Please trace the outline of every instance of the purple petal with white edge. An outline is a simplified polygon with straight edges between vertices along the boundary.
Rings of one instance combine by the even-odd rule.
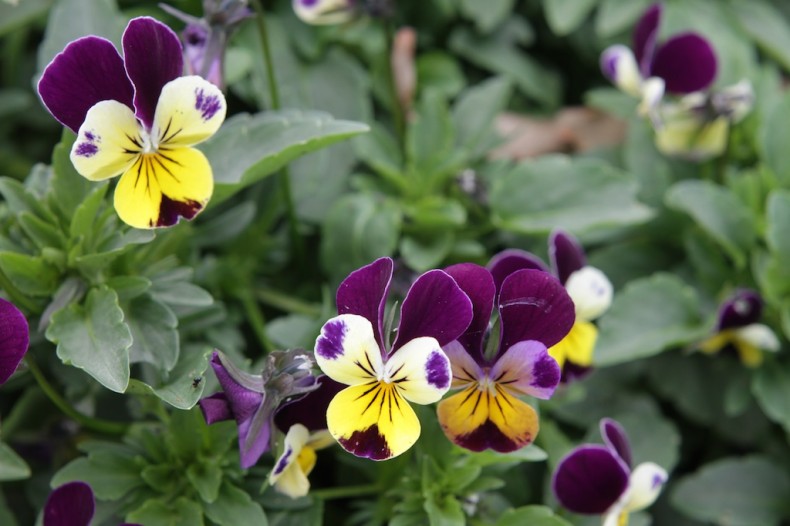
[[[554,272],[561,282],[565,284],[569,276],[586,265],[586,258],[584,250],[576,238],[570,234],[561,230],[556,230],[549,236],[549,255]]]
[[[600,422],[600,431],[606,445],[611,449],[630,467],[632,464],[632,455],[628,437],[623,427],[615,420],[608,418],[603,418]]]
[[[462,290],[471,300],[473,311],[472,321],[466,330],[457,340],[476,361],[482,364],[484,360],[483,351],[484,340],[488,331],[493,307],[496,290],[491,272],[481,266],[470,263],[462,263],[446,268],[445,272],[451,276]]]
[[[509,389],[517,390],[525,394],[541,399],[550,399],[560,381],[561,371],[557,361],[548,354],[546,346],[536,340],[518,342],[501,355],[492,368],[489,377],[496,379],[497,383]]]
[[[549,347],[559,342],[570,330],[575,320],[574,306],[570,297],[560,282],[554,276],[542,271],[527,269],[514,272],[504,281],[499,299],[499,308],[501,324],[500,354],[520,341],[535,340]]]
[[[327,429],[326,412],[329,404],[336,394],[347,386],[335,381],[324,374],[316,378],[318,387],[306,395],[295,400],[282,404],[275,415],[275,423],[281,431],[286,432],[295,424],[301,424],[311,431],[317,431]]]
[[[546,271],[550,270],[540,258],[529,252],[518,249],[507,249],[493,256],[487,266],[493,277],[497,293],[501,290],[502,283],[509,275],[518,270],[527,269],[532,269]]]
[[[27,321],[22,313],[12,303],[0,298],[0,385],[6,382],[16,370],[19,364],[27,352],[29,344],[29,329]]]
[[[123,60],[113,44],[108,40],[94,36],[88,36],[74,41],[67,45],[65,49],[55,57],[45,69],[38,84],[38,92],[45,106],[58,121],[76,133],[82,124],[89,109],[101,100],[115,100],[132,108],[134,89],[126,74]]]
[[[575,449],[559,462],[552,480],[552,489],[559,503],[571,512],[583,514],[601,514],[614,505],[627,489],[629,481],[629,471],[619,458],[606,447],[597,445],[585,445]]]
[[[354,314],[362,316],[369,320],[374,329],[374,335],[383,355],[383,320],[387,296],[393,272],[393,261],[389,258],[381,258],[353,272],[341,283],[337,290],[336,299],[338,314]]]
[[[714,49],[706,39],[695,33],[685,33],[674,36],[660,45],[656,50],[653,62],[650,71],[650,76],[655,76],[661,78],[665,81],[665,90],[670,93],[683,94],[704,90],[712,84],[717,74],[717,59]]]
[[[663,9],[662,4],[657,3],[650,6],[643,14],[636,26],[633,35],[633,51],[638,64],[649,67],[649,63],[651,62],[658,34],[658,31]]]
[[[471,323],[473,316],[472,302],[450,275],[440,270],[432,270],[421,275],[410,288],[402,304],[397,336],[392,347],[392,352],[414,339],[421,337],[431,337],[436,339],[441,347],[461,336]]]
[[[95,508],[95,501],[93,492],[89,484],[79,481],[74,481],[62,485],[51,492],[44,507],[43,516],[43,526],[88,526],[94,514]]]
[[[182,48],[177,35],[166,25],[150,17],[139,17],[131,20],[125,29],[122,41],[126,71],[134,86],[134,106],[137,116],[149,131],[153,125],[156,108],[163,86],[172,80],[181,76],[183,72]]]
[[[205,421],[209,425],[219,421],[223,421],[233,419],[234,417],[224,393],[219,392],[210,396],[202,398],[198,403],[203,414]]]
[[[717,330],[722,330],[747,326],[758,322],[761,318],[763,306],[763,301],[758,293],[749,289],[744,289],[738,291],[726,301],[720,308],[718,316]]]

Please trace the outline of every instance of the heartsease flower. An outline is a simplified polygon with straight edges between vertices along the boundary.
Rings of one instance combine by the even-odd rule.
[[[400,455],[411,447],[420,436],[420,423],[409,403],[428,404],[438,401],[450,387],[451,375],[450,363],[442,347],[460,336],[472,320],[472,304],[450,275],[440,270],[433,270],[419,276],[408,291],[400,310],[400,318],[395,340],[389,349],[389,332],[384,325],[384,313],[393,270],[393,260],[382,258],[351,273],[339,286],[336,297],[339,315],[325,322],[315,346],[316,361],[325,374],[336,381],[349,386],[334,397],[327,411],[328,430],[343,448],[357,456],[378,460],[384,460]]]
[[[483,267],[464,262],[446,269],[472,301],[474,312],[473,320],[464,334],[444,347],[452,365],[452,387],[462,391],[442,401],[437,408],[439,422],[447,437],[460,446],[477,452],[490,448],[500,452],[511,452],[532,443],[539,430],[538,416],[534,409],[517,397],[527,395],[542,399],[549,399],[560,381],[560,369],[556,361],[547,353],[547,348],[559,342],[571,328],[574,318],[573,303],[559,281],[544,271],[527,269],[513,272],[497,287],[491,273]],[[498,341],[488,343],[493,350],[490,356],[484,351],[491,315],[496,300],[499,313]]]
[[[703,352],[709,354],[715,354],[727,348],[733,349],[738,355],[742,363],[749,367],[757,367],[762,364],[765,351],[774,352],[780,350],[780,343],[774,332],[767,326],[758,322],[762,316],[763,304],[762,299],[758,293],[749,289],[743,289],[736,292],[722,304],[718,312],[718,318],[714,334],[699,344],[699,349]]]
[[[292,0],[292,4],[294,12],[303,22],[314,25],[329,25],[345,23],[353,19],[357,14],[354,0]]]
[[[53,490],[48,497],[43,510],[43,526],[89,526],[94,515],[95,509],[95,499],[91,486],[84,482],[78,481],[72,481],[64,484]],[[120,526],[140,526],[135,524],[125,523]]]
[[[568,381],[586,374],[592,366],[594,352],[598,331],[593,322],[607,310],[612,302],[613,288],[611,283],[601,270],[587,264],[585,252],[576,238],[568,233],[557,229],[549,237],[549,253],[551,264],[551,270],[537,257],[525,251],[513,249],[504,251],[492,258],[489,267],[498,285],[511,273],[517,270],[529,268],[553,272],[565,287],[573,302],[576,316],[574,324],[570,331],[560,342],[550,347],[549,353],[559,364],[563,371],[562,381]]]
[[[647,508],[655,501],[668,477],[666,470],[652,462],[644,462],[631,471],[632,457],[629,440],[622,426],[612,419],[605,418],[600,421],[600,430],[606,445],[585,444],[574,449],[560,461],[552,478],[552,489],[560,504],[573,513],[603,516],[603,526],[627,526],[629,513]]]
[[[315,380],[310,371],[313,362],[308,353],[298,350],[272,352],[267,356],[262,374],[254,375],[241,370],[223,353],[215,351],[210,362],[223,391],[202,399],[198,402],[208,425],[221,420],[235,419],[238,427],[241,468],[248,468],[257,463],[261,456],[271,448],[273,420],[277,410],[286,399],[303,395],[315,389]]]
[[[182,77],[183,63],[181,45],[175,33],[163,24],[148,16],[130,20],[124,32],[122,40],[124,54],[123,59],[110,41],[96,36],[87,36],[72,42],[47,66],[38,85],[38,92],[44,104],[54,117],[77,134],[70,157],[78,173],[89,180],[100,181],[122,174],[114,193],[114,205],[121,219],[135,228],[151,228],[172,226],[182,217],[192,219],[205,207],[213,191],[213,177],[211,167],[205,156],[193,146],[213,135],[222,123],[226,112],[225,98],[218,87],[197,76]]]
[[[0,385],[4,384],[13,374],[28,350],[29,342],[29,328],[26,318],[11,302],[0,298]]]

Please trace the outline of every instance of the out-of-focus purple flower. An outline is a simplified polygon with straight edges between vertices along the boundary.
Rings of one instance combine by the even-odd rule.
[[[184,51],[185,63],[188,74],[197,75],[220,87],[224,87],[224,59],[229,38],[233,31],[246,19],[255,15],[245,0],[203,0],[203,17],[199,18],[189,15],[166,4],[160,4],[161,8],[170,14],[185,22],[186,26],[181,34]]]
[[[648,507],[655,501],[668,477],[666,470],[652,462],[644,462],[631,471],[631,452],[628,437],[620,424],[612,419],[605,418],[600,421],[600,430],[606,445],[584,444],[574,449],[560,461],[552,479],[552,489],[560,504],[573,513],[603,516],[603,526],[615,526],[627,523],[628,514]]]
[[[80,481],[74,481],[62,485],[52,491],[45,504],[43,512],[43,526],[89,526],[95,511],[95,501],[94,494],[90,485]],[[136,524],[125,523],[120,526],[141,526]]]
[[[312,360],[308,353],[298,350],[272,352],[267,356],[262,375],[253,375],[238,368],[223,353],[215,351],[210,362],[218,379],[223,391],[200,400],[199,404],[208,424],[224,420],[234,419],[238,426],[241,467],[246,468],[253,466],[265,452],[271,448],[273,419],[277,410],[286,399],[306,394],[316,388],[315,377],[311,374]]]
[[[28,350],[29,340],[29,329],[27,321],[22,313],[10,302],[0,298],[0,385],[4,384],[13,374]]]
[[[731,348],[735,350],[743,364],[749,367],[756,367],[762,364],[764,357],[764,351],[775,352],[780,349],[780,343],[774,332],[767,326],[758,322],[762,316],[763,302],[758,292],[748,289],[743,289],[738,291],[723,303],[718,312],[718,319],[714,334],[699,344],[700,351],[710,354],[714,354],[726,348]]]

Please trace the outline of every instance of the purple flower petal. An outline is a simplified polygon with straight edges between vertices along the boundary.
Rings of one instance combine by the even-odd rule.
[[[575,320],[575,314],[573,302],[560,282],[549,273],[537,270],[525,269],[511,274],[503,283],[499,299],[499,307],[501,323],[500,354],[518,342],[526,340],[535,340],[542,343],[548,348],[559,342],[570,330]]]
[[[527,269],[533,269],[545,271],[549,270],[541,259],[529,252],[518,249],[507,249],[495,255],[488,264],[487,266],[493,277],[497,293],[500,289],[503,282],[509,275],[518,270]]]
[[[260,405],[254,415],[250,418],[238,423],[240,462],[241,467],[245,469],[255,465],[262,455],[270,449],[270,445],[273,419],[276,408],[272,405],[271,397],[266,397]]]
[[[0,385],[6,382],[16,370],[28,349],[29,343],[29,329],[27,321],[22,313],[11,303],[0,298]]]
[[[630,467],[632,464],[632,454],[628,437],[623,427],[615,420],[608,418],[603,418],[600,422],[600,432],[607,446],[621,458],[626,465]]]
[[[219,392],[202,399],[198,402],[206,423],[210,425],[216,422],[233,419],[234,417],[224,393]]]
[[[490,378],[496,378],[498,383],[509,388],[540,399],[550,399],[560,381],[561,372],[557,361],[548,354],[547,349],[542,343],[532,340],[518,342],[502,354],[491,369]]]
[[[383,347],[383,319],[387,296],[393,272],[393,261],[389,258],[380,258],[372,263],[353,272],[341,283],[337,290],[336,301],[339,314],[354,314],[362,316],[369,320],[374,329],[375,337],[381,350]]]
[[[326,412],[329,404],[336,394],[347,386],[333,380],[327,376],[323,375],[316,378],[318,388],[302,397],[287,402],[281,405],[275,416],[275,423],[281,431],[286,432],[295,424],[301,424],[311,431],[317,431],[327,429]]]
[[[760,320],[762,314],[763,302],[759,294],[753,290],[747,289],[739,290],[721,306],[718,315],[717,331],[728,329],[742,327],[756,323]]]
[[[549,242],[549,255],[554,272],[559,279],[561,283],[565,284],[569,276],[586,265],[586,257],[583,248],[575,237],[561,230],[557,230],[550,235]]]
[[[77,133],[89,109],[101,100],[115,100],[132,107],[134,89],[127,76],[122,58],[112,43],[105,39],[93,36],[88,36],[70,43],[46,68],[38,84],[38,92],[45,106],[56,119],[75,133]]]
[[[126,71],[134,86],[134,106],[137,116],[148,130],[152,127],[156,108],[162,88],[169,82],[181,76],[183,72],[183,61],[181,44],[176,34],[164,24],[150,17],[138,17],[130,21],[124,32],[122,41]]]
[[[553,476],[552,489],[559,503],[571,512],[583,514],[601,514],[607,511],[621,496],[627,490],[629,479],[629,471],[619,458],[606,447],[595,445],[586,445],[575,449],[560,461]]]
[[[88,526],[94,514],[95,502],[93,491],[89,485],[80,481],[74,481],[62,485],[51,492],[44,507],[43,520],[43,526]]]
[[[663,9],[662,4],[657,3],[650,6],[643,14],[636,26],[633,34],[634,54],[637,62],[643,69],[643,74],[648,69],[652,61]]]
[[[473,316],[472,321],[464,333],[458,337],[458,341],[477,362],[482,364],[484,360],[483,353],[484,342],[490,323],[496,289],[491,273],[483,267],[469,263],[462,263],[444,269],[454,280],[471,301],[473,310]]]
[[[662,78],[665,82],[665,90],[670,93],[683,94],[703,90],[711,85],[717,75],[717,60],[715,52],[708,41],[696,33],[683,33],[672,37],[657,48],[650,70],[650,76],[656,76]]]
[[[410,288],[402,305],[399,325],[396,339],[392,347],[392,353],[403,345],[418,337],[434,337],[441,347],[461,336],[471,323],[473,316],[473,310],[471,301],[450,275],[440,270],[432,270],[421,275]]]

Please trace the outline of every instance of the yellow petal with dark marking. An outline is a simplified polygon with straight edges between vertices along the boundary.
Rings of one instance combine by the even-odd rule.
[[[365,384],[348,387],[336,395],[327,409],[327,423],[329,431],[342,447],[356,456],[378,460],[385,460],[400,455],[411,447],[420,436],[420,424],[416,415],[406,400],[402,397],[396,384],[379,381],[372,381]]]
[[[178,222],[180,218],[192,219],[205,207],[213,191],[212,171],[207,159],[200,151],[191,148],[161,149],[157,152],[140,155],[135,163],[122,176],[116,189],[114,199],[115,207],[121,219],[131,226],[142,229],[172,226]]]
[[[555,359],[562,369],[567,361],[579,366],[588,367],[592,365],[593,354],[597,337],[597,329],[593,323],[577,320],[572,327],[569,333],[559,342],[548,350],[549,354]]]

